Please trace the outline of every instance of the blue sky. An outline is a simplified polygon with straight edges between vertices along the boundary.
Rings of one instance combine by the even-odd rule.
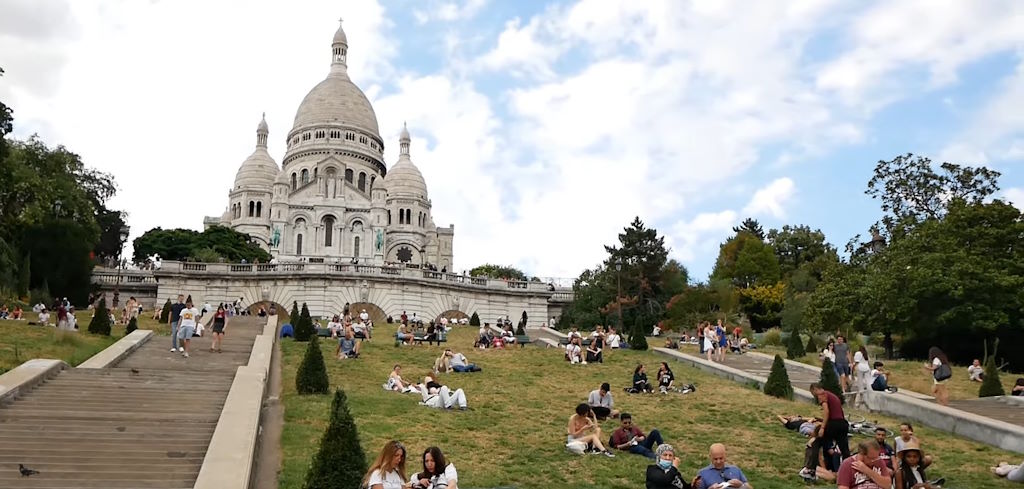
[[[474,0],[248,2],[244,11],[231,2],[45,2],[0,0],[0,63],[8,72],[0,81],[0,99],[14,107],[19,137],[34,133],[79,152],[89,164],[114,173],[122,187],[114,203],[129,210],[134,237],[154,226],[200,228],[203,216],[221,214],[235,170],[252,149],[254,128],[264,110],[271,129],[271,152],[279,162],[294,112],[305,92],[326,75],[330,38],[341,16],[350,42],[350,75],[374,103],[390,165],[397,159],[397,134],[406,120],[413,135],[413,159],[427,179],[437,225],[456,224],[456,269],[487,262],[511,263],[540,276],[571,277],[601,261],[603,248],[635,214],[666,235],[675,256],[700,280],[710,272],[719,244],[744,217],[756,217],[765,228],[798,223],[821,229],[838,248],[879,219],[878,205],[862,193],[876,161],[909,152],[963,164],[983,164],[1002,172],[1003,197],[1024,205],[1024,2],[911,0],[894,2],[788,1],[675,1],[583,0],[558,2]],[[153,190],[166,188],[165,176],[186,181],[189,198],[153,199]]]

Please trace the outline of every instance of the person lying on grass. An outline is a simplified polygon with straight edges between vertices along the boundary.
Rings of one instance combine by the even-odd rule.
[[[447,386],[440,384],[432,374],[428,374],[424,379],[424,383],[418,387],[423,399],[420,404],[426,406],[439,409],[452,409],[457,408],[461,410],[467,410],[467,400],[464,391],[460,388],[453,391]]]
[[[789,416],[777,415],[777,417],[783,425],[785,427],[790,430],[797,431],[804,436],[812,436],[816,426],[821,424],[821,418],[806,418],[799,415]]]
[[[652,460],[656,459],[655,452],[651,450],[664,443],[662,437],[658,429],[652,429],[649,434],[645,435],[643,431],[633,423],[631,414],[627,413],[622,413],[620,419],[620,427],[614,431],[609,440],[609,446],[613,446],[617,449],[644,456]]]

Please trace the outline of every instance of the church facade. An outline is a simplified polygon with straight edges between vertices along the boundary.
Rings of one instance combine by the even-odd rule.
[[[297,109],[292,129],[287,134],[287,148],[280,166],[267,151],[269,129],[264,118],[258,125],[255,151],[241,164],[228,197],[228,205],[222,217],[206,218],[204,225],[222,225],[248,234],[280,262],[351,263],[374,265],[400,264],[452,269],[454,226],[435,227],[425,180],[410,158],[410,134],[404,126],[399,139],[400,153],[398,160],[389,169],[383,158],[384,146],[373,107],[362,91],[351,81],[347,73],[348,41],[340,25],[332,40],[330,70],[326,78],[310,90]]]

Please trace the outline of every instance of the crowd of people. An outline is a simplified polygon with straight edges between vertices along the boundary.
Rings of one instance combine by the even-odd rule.
[[[396,364],[393,368],[386,381],[382,386],[384,390],[407,394],[415,394],[421,396],[420,405],[438,409],[455,409],[464,410],[468,409],[468,401],[465,393],[462,388],[452,389],[439,381],[436,373],[432,372],[425,376],[422,383],[416,383],[403,378],[401,374],[401,365]]]

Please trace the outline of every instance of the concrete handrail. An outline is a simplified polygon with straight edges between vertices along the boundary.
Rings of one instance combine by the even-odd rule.
[[[238,367],[199,473],[193,489],[249,489],[257,451],[263,400],[266,392],[278,321],[277,315],[268,316],[262,334],[256,335],[247,365]]]
[[[98,369],[111,367],[115,365],[139,348],[155,334],[152,330],[135,330],[108,347],[81,363],[77,368],[88,369]]]
[[[763,389],[768,378],[749,373],[717,362],[709,362],[704,359],[678,351],[659,347],[654,347],[654,351],[687,363],[704,371],[735,381],[745,383],[753,383],[757,385],[759,389]],[[808,390],[794,387],[793,389],[795,397],[812,402],[814,398]]]
[[[25,362],[0,376],[0,405],[13,400],[29,391],[36,386],[64,369],[69,368],[68,364],[61,360],[49,359],[33,359]]]

